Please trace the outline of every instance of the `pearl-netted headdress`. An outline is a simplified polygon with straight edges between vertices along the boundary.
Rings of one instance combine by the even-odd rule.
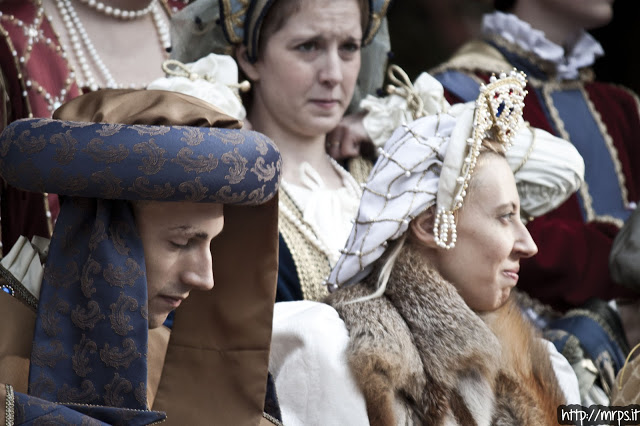
[[[462,207],[471,177],[475,168],[482,140],[489,138],[508,149],[524,123],[522,118],[526,81],[525,75],[514,70],[509,74],[501,74],[499,78],[492,77],[489,84],[481,86],[480,94],[475,103],[459,104],[449,108],[441,92],[435,94],[430,113],[398,128],[380,151],[380,155],[363,190],[359,211],[345,249],[327,281],[332,288],[350,282],[357,282],[370,272],[370,267],[384,252],[388,241],[397,239],[406,231],[411,220],[433,205],[438,205],[434,226],[434,235],[440,248],[449,249],[455,246],[456,238],[455,212]],[[532,132],[527,127],[522,132]]]

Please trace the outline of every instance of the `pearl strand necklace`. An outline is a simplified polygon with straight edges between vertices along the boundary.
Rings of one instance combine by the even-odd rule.
[[[94,9],[108,16],[112,16],[118,18],[124,19],[124,20],[140,18],[150,13],[153,8],[155,1],[156,0],[152,0],[145,8],[138,10],[124,10],[110,6],[105,5],[103,2],[94,0],[80,0],[81,2]]]
[[[104,88],[123,88],[127,86],[116,82],[107,66],[106,66],[92,42],[77,14],[70,0],[56,0],[56,4],[63,20],[69,39],[72,49],[85,80],[84,82],[77,81],[80,87],[88,87],[91,91],[95,91],[100,88],[90,67],[83,48],[83,43],[88,53],[91,61],[98,70],[104,79],[105,83]],[[153,21],[159,37],[162,46],[165,50],[171,47],[169,25],[164,19],[161,7],[156,0],[152,0],[150,5]],[[127,85],[131,88],[136,88],[136,85]]]

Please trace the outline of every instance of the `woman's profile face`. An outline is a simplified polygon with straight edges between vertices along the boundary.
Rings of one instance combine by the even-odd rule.
[[[288,18],[283,27],[261,42],[262,49],[251,73],[246,72],[253,81],[254,97],[251,107],[252,116],[259,116],[258,129],[274,137],[285,133],[295,137],[312,137],[326,134],[338,124],[351,100],[360,67],[360,46],[362,35],[360,7],[356,0],[305,0],[300,2],[300,10]],[[265,122],[276,128],[277,134],[260,124]]]
[[[452,283],[470,308],[476,311],[493,311],[505,303],[512,289],[518,282],[519,265],[520,259],[533,256],[537,252],[537,248],[528,231],[520,219],[520,204],[513,174],[506,160],[496,154],[484,154],[476,167],[468,193],[463,206],[458,215],[457,230],[458,239],[454,248],[450,250],[436,250],[434,265],[444,278]]]

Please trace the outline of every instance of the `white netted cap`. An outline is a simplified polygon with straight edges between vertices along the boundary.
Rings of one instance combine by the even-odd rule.
[[[508,148],[515,144],[516,157],[507,158],[512,168],[524,170],[527,181],[519,181],[520,186],[563,187],[553,203],[557,206],[579,187],[584,171],[582,159],[570,144],[543,131],[526,126],[522,118],[526,82],[524,74],[514,71],[508,75],[502,74],[482,88],[478,101],[451,106],[445,101],[441,84],[427,74],[422,74],[416,85],[420,85],[423,98],[418,101],[415,93],[408,95],[415,88],[410,85],[397,89],[395,93],[407,100],[405,105],[413,104],[411,118],[395,130],[384,146],[365,186],[357,217],[344,250],[328,279],[331,288],[359,281],[369,273],[372,264],[384,254],[388,241],[397,239],[406,231],[411,220],[435,204],[437,208],[434,230],[435,239],[444,250],[453,247],[457,238],[453,213],[462,206],[477,159],[482,140],[488,137]],[[545,166],[567,168],[566,177],[538,178],[538,174],[546,174]],[[561,160],[553,162],[551,153],[560,148],[571,160],[571,167],[564,166]],[[548,209],[548,202],[543,208],[534,202],[530,205],[522,203],[528,214]],[[549,154],[536,156],[535,170],[525,169],[534,153],[541,149]],[[421,117],[416,118],[416,109],[422,109]],[[398,104],[398,96],[392,102]]]

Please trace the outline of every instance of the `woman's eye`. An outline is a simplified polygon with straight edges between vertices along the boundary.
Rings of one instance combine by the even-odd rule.
[[[317,47],[317,43],[312,41],[308,42],[306,42],[301,44],[297,46],[297,50],[301,51],[302,52],[309,52],[314,51]]]
[[[342,45],[342,50],[349,52],[356,52],[360,50],[360,45],[357,43],[353,42],[349,42]]]
[[[510,212],[508,213],[501,216],[500,215],[500,219],[504,221],[511,222],[513,219],[515,215],[515,212]]]

